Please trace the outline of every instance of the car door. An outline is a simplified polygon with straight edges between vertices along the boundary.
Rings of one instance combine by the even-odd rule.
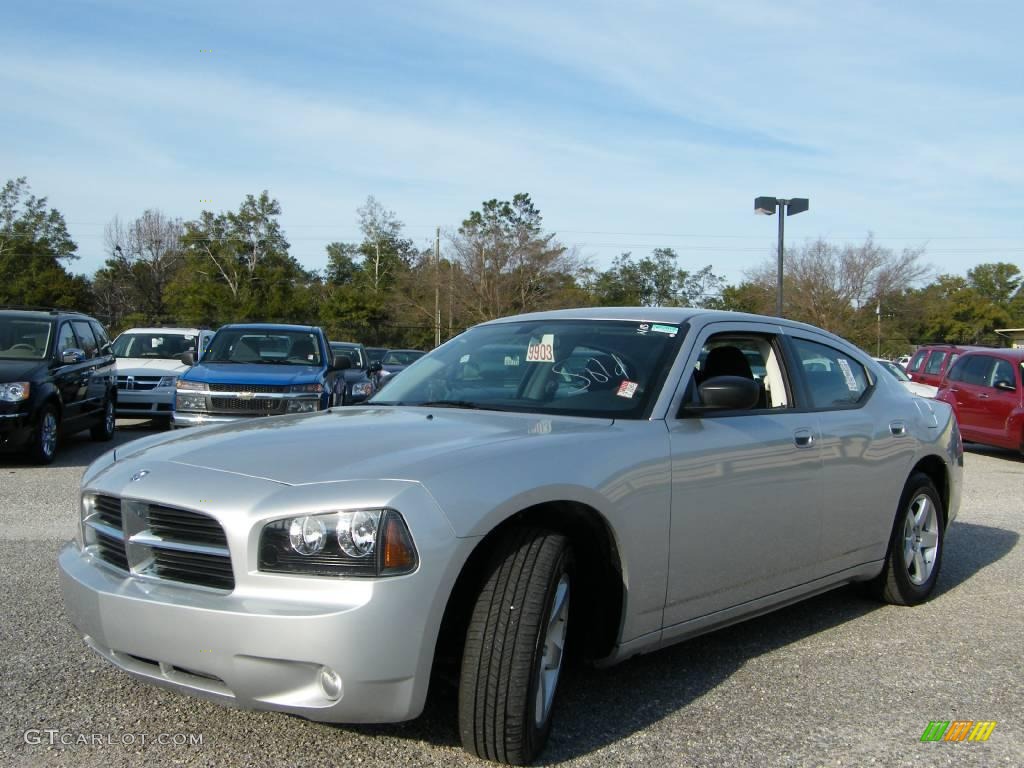
[[[62,420],[65,425],[72,424],[79,421],[83,414],[83,404],[87,392],[89,369],[89,361],[84,358],[77,362],[67,363],[63,362],[63,353],[74,350],[82,351],[82,347],[74,332],[71,321],[64,321],[59,326],[53,365],[54,383],[60,394],[62,405]]]
[[[1007,428],[1012,413],[1021,403],[1021,392],[1014,366],[1007,360],[993,357],[993,366],[978,395],[979,405],[979,429],[992,444],[1015,448],[1019,447],[1020,435],[1010,435]]]
[[[986,382],[990,380],[995,361],[991,356],[980,354],[972,354],[959,359],[950,371],[947,388],[953,400],[953,404],[963,439],[986,442],[985,412],[985,401],[988,400]]]
[[[788,351],[806,406],[815,415],[815,428],[820,435],[822,498],[821,575],[833,574],[883,557],[904,483],[916,451],[913,429],[916,418],[915,406],[905,392],[886,381],[883,386],[872,378],[865,363],[830,339],[797,330],[788,337]],[[896,465],[906,465],[906,473],[893,470]]]
[[[83,416],[94,416],[102,410],[106,392],[106,383],[108,376],[108,368],[104,356],[100,353],[99,344],[89,322],[85,320],[73,320],[72,324],[81,347],[85,353],[87,365],[84,366],[84,393],[81,399],[81,412]]]
[[[820,476],[821,463],[815,414],[797,409],[782,358],[777,326],[751,322],[726,322],[707,325],[696,340],[677,397],[681,407],[669,414],[672,485],[669,582],[665,613],[666,638],[685,632],[685,622],[806,582],[815,571],[819,548]],[[709,367],[702,371],[714,348],[729,346],[739,351],[731,355],[741,376],[754,378],[749,365],[744,370],[741,359],[754,350],[760,355],[766,372],[760,384],[766,394],[754,409],[744,411],[689,413],[686,406],[696,398],[698,379],[716,374]]]

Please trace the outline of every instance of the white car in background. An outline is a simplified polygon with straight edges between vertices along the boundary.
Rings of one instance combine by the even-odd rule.
[[[908,391],[915,395],[927,398],[934,398],[938,390],[937,387],[917,382],[912,381],[903,368],[895,362],[880,358],[874,358],[885,370],[899,380]]]
[[[181,360],[182,352],[191,351],[199,358],[213,336],[213,331],[194,328],[132,328],[121,333],[112,343],[112,351],[116,358],[117,390],[116,416],[134,418],[156,418],[170,424],[177,377],[188,368]]]
[[[902,369],[906,371],[912,358],[910,355],[904,355],[899,357],[896,361],[897,365]]]

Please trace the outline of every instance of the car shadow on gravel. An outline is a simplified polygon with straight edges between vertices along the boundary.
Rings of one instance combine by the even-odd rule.
[[[965,452],[1001,459],[1024,466],[1024,456],[1018,451],[1010,449],[973,443],[964,443]]]
[[[635,734],[687,706],[722,683],[751,659],[860,618],[884,606],[866,595],[859,585],[851,585],[657,652],[635,658],[610,669],[598,670],[583,666],[571,669],[563,681],[550,740],[537,765],[552,765],[583,756]],[[970,523],[955,522],[951,528],[936,597],[957,588],[982,569],[1000,560],[1014,548],[1020,536],[1008,530]],[[393,725],[335,726],[370,736],[385,736],[422,741],[439,746],[459,747],[455,685],[432,686],[423,715],[411,722]]]
[[[96,459],[110,449],[159,431],[151,420],[132,420],[126,423],[119,420],[113,439],[108,442],[98,442],[91,439],[88,430],[71,435],[61,435],[57,454],[53,463],[42,467],[86,467]],[[25,453],[0,454],[0,469],[13,469],[21,467],[41,467],[32,462]]]

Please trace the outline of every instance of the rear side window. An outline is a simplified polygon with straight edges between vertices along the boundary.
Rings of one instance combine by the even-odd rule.
[[[925,351],[919,351],[913,358],[908,365],[907,369],[910,371],[917,372],[921,369],[927,354]]]
[[[869,379],[863,366],[851,357],[840,351],[829,346],[794,337],[793,345],[799,364],[799,374],[803,380],[811,399],[811,406],[816,409],[847,407],[856,405],[864,399],[869,388]]]
[[[938,351],[932,352],[932,353],[928,359],[924,372],[928,374],[938,374],[940,373],[947,354],[946,352]]]
[[[90,326],[94,333],[95,338],[99,347],[103,347],[109,344],[109,339],[106,333],[100,324],[94,321],[90,321]]]
[[[84,321],[74,321],[73,323],[76,334],[81,344],[87,358],[94,358],[97,354],[97,343],[90,326],[88,322]]]

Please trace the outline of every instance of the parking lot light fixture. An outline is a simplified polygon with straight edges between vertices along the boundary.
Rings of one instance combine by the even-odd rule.
[[[776,295],[776,315],[781,317],[783,313],[783,264],[784,242],[784,224],[785,216],[797,214],[809,210],[809,198],[796,198],[786,199],[767,196],[761,196],[754,199],[755,214],[772,215],[779,211],[778,228],[777,290]]]

